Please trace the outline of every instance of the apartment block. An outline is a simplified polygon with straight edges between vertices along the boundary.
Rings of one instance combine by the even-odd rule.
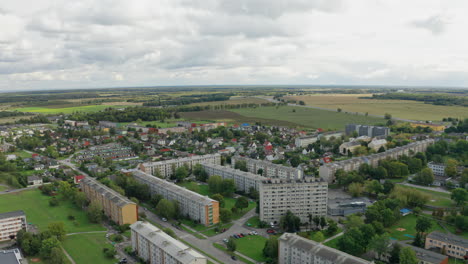
[[[194,165],[204,163],[212,164],[216,164],[221,165],[221,154],[208,154],[206,155],[194,156],[190,157],[175,159],[168,160],[155,162],[147,162],[139,164],[139,169],[144,172],[153,175],[155,175],[158,171],[160,176],[166,178],[171,176],[175,171],[172,171],[182,166],[187,166],[190,170]]]
[[[281,216],[285,215],[288,210],[301,219],[301,222],[308,222],[308,215],[311,214],[314,216],[326,216],[327,212],[328,184],[324,180],[313,178],[307,178],[303,180],[270,179],[262,181],[259,192],[260,202],[259,215],[261,220],[268,222],[279,223]]]
[[[21,210],[17,210],[19,211],[15,211],[0,213],[0,241],[11,240],[12,237],[16,237],[17,232],[22,229],[27,230],[27,224],[25,212]]]
[[[127,198],[101,183],[93,178],[89,177],[85,177],[80,181],[81,190],[85,193],[87,197],[91,202],[96,201],[102,206],[105,215],[109,217],[113,221],[119,225],[127,224],[131,224],[135,223],[138,219],[138,208],[137,204],[131,201]]]
[[[420,141],[414,142],[407,145],[390,149],[384,152],[361,157],[357,157],[346,160],[331,163],[327,163],[319,167],[319,176],[330,183],[334,182],[335,178],[335,174],[338,169],[342,169],[345,171],[349,171],[358,170],[361,165],[365,163],[373,167],[378,167],[379,161],[387,159],[396,159],[404,155],[408,156],[412,156],[417,153],[426,151],[427,147],[435,143],[433,139],[428,139]]]
[[[279,252],[278,263],[281,264],[368,264],[373,263],[366,260],[350,255],[346,253],[311,240],[309,240],[298,235],[290,233],[284,233],[279,239]]]
[[[219,175],[224,179],[230,179],[234,180],[236,187],[236,191],[242,191],[248,193],[251,187],[255,189],[259,191],[259,186],[262,180],[265,180],[266,178],[259,175],[248,172],[245,172],[240,170],[234,169],[230,167],[213,164],[201,164],[209,176],[215,175]]]
[[[445,164],[441,163],[436,163],[431,161],[427,164],[428,168],[430,168],[433,172],[434,176],[445,176]]]
[[[390,128],[386,127],[374,126],[363,125],[357,124],[349,124],[345,126],[345,131],[347,135],[351,135],[355,132],[357,132],[359,137],[360,136],[376,137],[379,136],[388,136],[390,133]]]
[[[185,216],[186,215],[192,219],[198,221],[206,226],[210,226],[219,222],[219,202],[208,197],[199,194],[177,185],[138,170],[132,171],[133,178],[140,183],[149,185],[151,194],[157,194],[162,195],[165,199],[170,200],[177,201],[179,205],[180,213]]]
[[[451,257],[459,259],[464,259],[468,258],[468,239],[448,233],[446,234],[438,231],[434,231],[426,236],[425,245],[425,249],[436,249]]]
[[[247,169],[250,173],[257,174],[260,169],[263,171],[262,176],[269,178],[294,179],[302,179],[304,175],[303,170],[298,168],[288,167],[272,163],[268,161],[253,159],[245,157],[237,156],[231,157],[231,162],[232,168],[236,168],[235,167],[236,162],[241,161],[246,161]]]
[[[132,247],[139,257],[146,261],[144,263],[155,264],[206,264],[208,260],[204,256],[177,240],[168,235],[158,228],[150,224],[150,223],[138,221],[130,226]]]
[[[314,135],[315,136],[307,136],[295,138],[295,146],[299,148],[303,148],[309,146],[307,145],[312,144],[318,141],[318,136]]]

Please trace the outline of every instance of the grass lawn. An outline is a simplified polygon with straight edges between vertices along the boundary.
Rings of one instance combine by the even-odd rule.
[[[261,221],[259,218],[259,216],[254,216],[252,217],[245,222],[245,225],[250,226],[248,227],[259,228],[259,225]]]
[[[0,185],[0,192],[4,191],[8,189],[10,189],[6,186]]]
[[[104,256],[103,249],[104,247],[111,248],[112,246],[105,237],[105,233],[90,233],[86,234],[80,234],[76,235],[68,236],[63,243],[64,248],[70,255],[77,264],[86,264],[90,263],[101,264],[112,264],[116,262],[116,260],[107,258]]]
[[[267,119],[291,122],[304,127],[328,129],[333,130],[343,130],[346,124],[352,123],[363,124],[372,124],[383,123],[385,122],[383,118],[369,117],[352,114],[334,112],[325,110],[321,110],[309,108],[288,106],[283,106],[279,107],[267,107],[251,108],[233,109],[232,111],[246,117]]]
[[[210,229],[209,229],[205,231],[201,232],[203,234],[209,237],[212,236],[219,234],[220,233],[215,231],[216,228],[212,228]],[[228,229],[231,227],[232,227],[233,223],[227,223],[229,224],[224,224],[219,227],[219,230],[221,230],[225,228]]]
[[[76,112],[95,112],[103,110],[107,108],[114,107],[118,107],[120,106],[98,105],[86,105],[82,106],[70,107],[61,108],[57,108],[35,107],[27,107],[14,109],[14,110],[24,112],[30,112],[46,114],[56,114],[60,113],[69,114]]]
[[[336,249],[339,247],[337,246],[338,240],[341,237],[337,237],[323,244],[329,247],[331,247]]]
[[[218,243],[213,243],[213,245],[214,247],[223,251],[232,256],[233,255],[235,255],[238,259],[239,260],[245,263],[250,264],[255,264],[255,263],[250,261],[243,257],[235,253],[231,252],[228,251],[224,245],[216,244]]]
[[[295,96],[287,98],[304,101],[308,105],[332,109],[341,108],[343,112],[358,112],[379,115],[384,115],[385,113],[389,113],[394,117],[417,120],[430,120],[441,121],[443,117],[454,116],[462,118],[468,118],[468,112],[465,107],[459,106],[442,106],[429,104],[425,104],[422,102],[407,100],[390,100],[368,99],[359,99],[359,97],[368,97],[372,95],[368,94],[317,94],[315,95]]]
[[[45,171],[43,170],[27,170],[23,171],[18,172],[22,175],[27,176],[31,176],[37,174],[41,174]]]
[[[31,158],[32,156],[32,154],[27,152],[23,150],[19,150],[21,151],[16,151],[10,154],[14,154],[18,156],[18,157],[25,158]]]
[[[388,233],[389,233],[391,238],[399,240],[412,240],[413,238],[416,234],[415,225],[416,227],[417,216],[412,214],[411,214],[401,218],[398,222],[391,227],[387,229]],[[431,229],[427,232],[429,233],[436,230],[441,232],[446,233],[444,229],[440,226],[438,224],[435,220],[432,220],[433,223]],[[399,231],[396,229],[401,228],[405,229],[405,231]]]
[[[306,238],[310,240],[315,240],[313,239],[314,235],[319,231],[313,231],[307,232],[307,231],[305,232],[300,232],[299,235]],[[327,235],[327,234],[324,229],[322,232],[323,236],[324,234],[325,239],[327,239],[337,234],[338,234],[343,231],[341,228],[338,228],[337,232],[331,235]],[[322,241],[318,241],[316,242],[320,242]]]
[[[257,261],[261,262],[265,262],[267,260],[266,259],[263,255],[262,251],[267,240],[265,237],[256,235],[251,235],[253,236],[246,236],[242,238],[238,239],[236,239],[237,251]]]
[[[35,225],[42,231],[46,229],[48,224],[52,222],[63,222],[67,233],[91,231],[99,231],[106,230],[101,225],[92,223],[89,222],[84,211],[77,208],[69,201],[60,201],[59,206],[53,207],[49,206],[49,201],[51,198],[42,194],[38,189],[33,189],[15,193],[0,195],[0,213],[18,210],[22,210],[26,213],[28,223],[31,223]],[[68,220],[68,215],[73,215],[78,225],[74,225],[72,220]]]

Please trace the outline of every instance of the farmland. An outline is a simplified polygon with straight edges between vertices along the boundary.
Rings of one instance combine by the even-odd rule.
[[[334,109],[341,108],[343,112],[355,112],[366,113],[377,115],[383,115],[386,113],[390,113],[393,117],[416,120],[425,120],[440,121],[445,117],[468,117],[468,112],[466,107],[456,106],[447,106],[427,104],[421,102],[405,100],[388,100],[366,99],[359,99],[359,97],[369,97],[373,95],[369,94],[313,94],[315,95],[291,96],[286,98],[290,99],[304,101],[306,105],[321,107],[336,110]]]
[[[343,130],[345,125],[349,123],[370,124],[385,123],[383,118],[368,117],[360,115],[342,113],[301,107],[285,106],[280,107],[270,107],[248,108],[231,110],[243,116],[256,119],[256,118],[282,121],[294,123],[298,126],[313,128],[319,128],[333,130]]]
[[[67,107],[61,108],[57,108],[35,107],[28,107],[13,109],[17,111],[28,112],[29,112],[45,114],[60,114],[58,113],[70,114],[76,112],[95,112],[103,110],[110,107],[115,107],[117,106],[101,105],[86,105],[84,106]]]
[[[253,97],[231,97],[230,100],[224,101],[216,101],[210,102],[194,103],[189,105],[192,106],[197,106],[216,105],[227,105],[246,104],[255,104],[268,103],[268,101],[267,100]]]

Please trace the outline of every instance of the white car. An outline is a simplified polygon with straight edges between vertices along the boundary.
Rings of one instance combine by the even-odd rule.
[[[167,222],[167,219],[166,218],[162,218],[162,221]]]
[[[259,234],[255,231],[252,231],[253,236],[254,235],[258,235]]]

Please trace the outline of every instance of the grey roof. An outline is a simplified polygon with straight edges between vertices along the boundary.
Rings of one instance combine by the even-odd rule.
[[[141,164],[145,167],[150,167],[159,165],[164,164],[168,164],[180,162],[188,162],[194,160],[203,159],[207,158],[220,156],[221,155],[217,153],[215,154],[209,154],[197,156],[187,157],[175,159],[166,160],[154,162],[146,162]]]
[[[137,221],[129,227],[134,231],[148,240],[166,253],[170,255],[176,259],[181,263],[192,263],[199,259],[206,259],[205,257],[191,248],[187,246],[181,242],[173,238],[158,228],[147,222]]]
[[[427,238],[445,242],[445,243],[449,244],[456,245],[466,248],[468,248],[468,239],[449,233],[446,234],[438,231],[434,231],[428,235],[427,234]]]
[[[15,251],[19,256],[20,253],[18,249],[14,249],[12,250],[1,250],[0,253],[0,263],[3,264],[19,264],[21,263],[16,254],[15,255]]]
[[[99,182],[93,178],[89,177],[84,177],[86,178],[82,179],[81,184],[90,186],[92,188],[110,200],[112,200],[117,206],[122,207],[128,204],[135,204],[135,203],[129,200],[129,199],[113,190],[110,188]]]
[[[313,255],[320,256],[321,258],[326,259],[336,264],[370,264],[371,262],[348,254],[344,252],[338,250],[324,245],[315,241],[306,239],[295,234],[289,233],[284,233],[280,238],[280,243],[286,243],[292,247],[300,249],[305,251],[309,251]]]
[[[245,178],[249,178],[255,180],[262,181],[260,180],[265,180],[266,178],[257,174],[249,173],[251,172],[246,172],[236,169],[227,166],[217,165],[219,164],[214,164],[202,163],[204,164],[200,164],[204,167],[223,170],[229,173],[236,175],[244,176]]]
[[[428,250],[410,245],[411,244],[407,244],[400,242],[396,242],[399,244],[403,247],[409,247],[416,253],[416,257],[421,260],[432,263],[440,263],[447,258],[447,256]]]
[[[22,216],[26,216],[24,212],[25,211],[19,210],[15,211],[8,212],[2,213],[0,213],[0,219],[4,219],[14,217]]]
[[[27,181],[32,181],[41,180],[41,178],[37,176],[28,176],[27,179]]]

